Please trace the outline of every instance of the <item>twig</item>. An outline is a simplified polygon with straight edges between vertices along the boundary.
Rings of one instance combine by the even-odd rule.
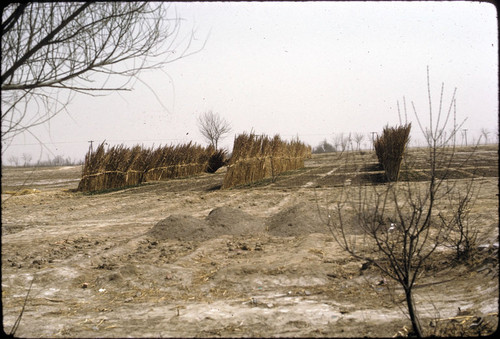
[[[31,283],[27,293],[21,310],[9,334],[11,336],[15,336],[15,333],[17,330],[21,321],[25,308],[27,302],[33,283],[35,279],[35,277],[32,278]]]

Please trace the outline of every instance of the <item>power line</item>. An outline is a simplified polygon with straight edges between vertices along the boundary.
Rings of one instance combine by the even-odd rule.
[[[43,144],[46,145],[70,144],[83,144],[91,142],[89,141],[60,141],[58,142],[49,142],[37,143],[15,144],[11,144],[8,146],[35,146]],[[176,138],[174,139],[127,139],[129,140],[121,139],[113,139],[115,140],[106,139],[104,140],[111,142],[147,142],[168,141],[182,141],[186,139],[183,139]],[[96,140],[92,140],[93,142],[97,142]]]
[[[110,142],[116,143],[131,142],[143,143],[148,142],[168,142],[179,141],[183,142],[186,141],[186,138],[162,138],[160,139],[102,139]],[[11,144],[8,146],[28,146],[49,145],[74,144],[87,144],[91,141],[87,140],[81,140],[79,141],[56,141],[39,143]],[[332,132],[333,133],[318,133],[296,134],[278,134],[284,137],[293,137],[297,136],[302,138],[305,137],[319,136],[326,137],[331,136],[337,134]],[[467,139],[467,135],[467,131],[471,131],[471,129],[462,129],[464,139]],[[374,139],[374,135],[379,133],[377,132],[369,132],[371,135],[373,141]],[[92,142],[100,142],[97,140],[92,140]],[[472,129],[472,131],[476,131],[476,129]],[[467,144],[467,140],[465,141]]]

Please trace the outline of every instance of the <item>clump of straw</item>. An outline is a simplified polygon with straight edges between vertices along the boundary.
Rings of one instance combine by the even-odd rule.
[[[397,127],[393,127],[385,126],[382,135],[376,138],[374,142],[375,151],[380,164],[383,166],[388,181],[393,182],[398,181],[402,160],[409,140],[409,136],[411,128],[411,123],[406,125]]]
[[[280,173],[290,170],[300,168],[304,166],[304,159],[311,157],[311,147],[304,144],[298,140],[293,140],[290,142],[283,141],[277,134],[272,139],[264,135],[260,135],[243,133],[235,137],[232,155],[222,187],[227,188],[252,183],[270,177],[275,177]]]
[[[82,174],[82,178],[79,184],[78,190],[86,192],[99,191],[137,185],[147,181],[155,181],[190,176],[204,172],[215,171],[219,163],[214,162],[210,163],[211,158],[225,159],[223,151],[216,151],[211,147],[204,147],[191,143],[172,146],[166,146],[155,148],[144,148],[138,145],[131,148],[121,145],[110,147],[105,151],[103,141],[94,152],[91,148],[85,158]]]

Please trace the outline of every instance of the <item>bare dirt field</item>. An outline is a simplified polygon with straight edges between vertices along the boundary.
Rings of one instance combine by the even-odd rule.
[[[22,311],[22,316],[15,335],[21,337],[381,337],[407,335],[411,325],[406,315],[403,291],[395,282],[383,279],[378,270],[353,259],[340,248],[326,228],[325,207],[335,199],[345,184],[369,183],[380,186],[382,174],[373,152],[364,152],[359,161],[346,162],[336,153],[313,155],[302,169],[282,174],[275,179],[229,190],[221,190],[224,168],[213,174],[159,182],[96,194],[76,193],[82,167],[24,168],[2,168],[2,295],[3,331],[9,333]],[[460,181],[475,175],[481,190],[471,213],[479,231],[480,252],[473,264],[453,264],[451,252],[441,251],[419,279],[415,290],[417,307],[426,334],[459,335],[490,335],[498,326],[498,146],[484,146],[475,153],[473,166],[457,168],[452,180]],[[413,150],[414,170],[401,176],[425,186],[427,169],[422,151]],[[456,153],[468,156],[468,148]]]

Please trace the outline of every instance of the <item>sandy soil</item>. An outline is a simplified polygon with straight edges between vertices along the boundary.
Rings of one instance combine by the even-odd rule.
[[[326,201],[334,201],[344,183],[370,179],[378,175],[374,156],[368,152],[361,163],[352,163],[348,166],[334,154],[316,155],[306,162],[306,168],[281,175],[274,183],[268,180],[249,186],[227,190],[219,190],[225,171],[188,178],[146,184],[141,186],[97,194],[76,193],[81,167],[44,168],[33,171],[27,168],[4,168],[2,172],[2,293],[3,329],[8,334],[25,305],[16,336],[27,337],[242,337],[297,336],[330,337],[407,335],[411,325],[405,314],[404,295],[396,283],[383,278],[377,270],[351,258],[340,249],[325,225]],[[496,148],[486,148],[477,154],[483,171],[477,181],[483,185],[473,212],[478,225],[482,251],[474,265],[447,265],[451,258],[444,252],[439,255],[421,278],[415,291],[418,308],[426,334],[489,334],[498,327],[498,249],[498,201],[498,154]]]

